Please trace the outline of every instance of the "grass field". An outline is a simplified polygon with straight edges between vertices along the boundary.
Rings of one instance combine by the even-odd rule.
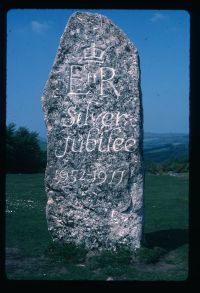
[[[115,255],[105,253],[100,257],[86,258],[83,250],[70,247],[61,248],[54,245],[48,232],[45,215],[46,197],[44,189],[44,174],[27,175],[29,174],[20,175],[8,174],[6,182],[6,274],[8,279],[27,280],[153,280],[186,280],[188,273],[188,178],[187,174],[181,177],[146,175],[145,184],[145,225],[144,229],[146,242],[145,246],[136,254],[135,258],[131,257],[127,251],[122,251]]]

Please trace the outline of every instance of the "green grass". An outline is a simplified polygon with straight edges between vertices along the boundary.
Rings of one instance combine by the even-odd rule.
[[[82,248],[76,248],[72,246],[61,246],[53,244],[50,236],[48,232],[45,213],[46,201],[46,194],[44,190],[44,174],[27,174],[19,175],[8,174],[6,182],[6,274],[8,279],[33,280],[105,280],[109,278],[116,280],[186,280],[188,271],[188,237],[187,233],[188,225],[188,180],[187,176],[181,177],[173,177],[166,175],[159,176],[153,175],[146,175],[145,186],[145,223],[144,227],[145,239],[145,245],[132,256],[129,251],[122,249],[115,253],[105,252],[101,255],[86,257],[86,251]]]

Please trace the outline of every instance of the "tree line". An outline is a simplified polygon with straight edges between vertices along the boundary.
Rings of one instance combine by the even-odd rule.
[[[6,171],[9,173],[33,173],[44,172],[46,164],[46,151],[41,150],[40,146],[39,141],[38,133],[29,131],[27,127],[20,127],[17,129],[15,123],[10,123],[6,128]]]
[[[187,158],[183,159],[166,160],[158,163],[157,162],[147,161],[145,163],[145,171],[152,174],[159,175],[165,174],[170,172],[177,173],[185,173],[189,172],[189,163]]]
[[[46,167],[46,150],[42,150],[40,146],[39,135],[37,132],[31,132],[27,127],[22,127],[16,128],[16,125],[14,123],[10,123],[6,128],[6,171],[9,173],[35,173],[44,172]],[[166,160],[158,163],[150,161],[145,161],[145,171],[152,174],[163,174],[171,171],[178,173],[188,172],[189,168],[189,163],[187,158],[181,160]]]

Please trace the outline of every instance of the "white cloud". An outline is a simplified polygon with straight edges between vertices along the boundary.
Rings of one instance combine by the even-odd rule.
[[[40,22],[35,20],[31,22],[31,27],[32,31],[36,33],[41,34],[45,33],[50,27],[49,23],[45,22]]]
[[[160,13],[154,13],[152,17],[150,19],[151,22],[158,22],[166,19],[168,17]]]

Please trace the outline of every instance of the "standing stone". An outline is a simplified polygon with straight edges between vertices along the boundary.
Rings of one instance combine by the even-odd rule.
[[[62,36],[54,64],[45,87],[42,102],[48,134],[47,164],[45,179],[46,190],[48,197],[46,212],[48,227],[54,241],[79,245],[84,245],[87,250],[114,250],[118,247],[124,245],[132,250],[140,247],[142,235],[143,207],[143,126],[139,60],[137,50],[124,33],[106,17],[95,13],[77,12],[71,16]]]

